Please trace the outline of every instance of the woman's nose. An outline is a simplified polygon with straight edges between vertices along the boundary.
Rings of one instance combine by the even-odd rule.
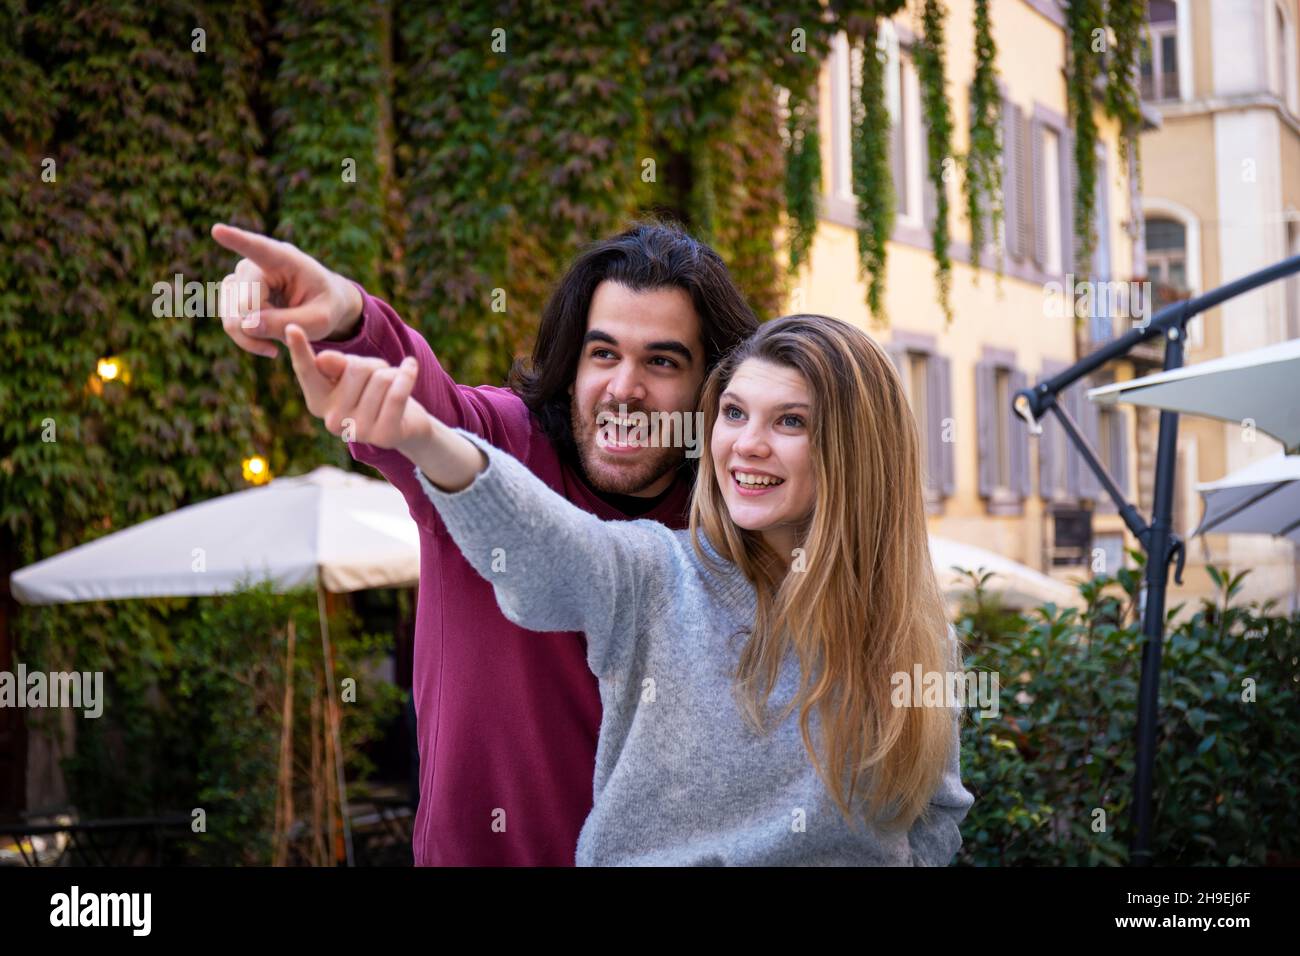
[[[734,449],[737,454],[747,457],[761,456],[766,454],[768,449],[766,438],[760,425],[751,421],[736,438],[733,444]]]

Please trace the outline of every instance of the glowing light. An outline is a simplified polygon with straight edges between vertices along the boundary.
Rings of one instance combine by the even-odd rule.
[[[269,481],[271,477],[269,466],[265,458],[258,454],[243,460],[242,465],[242,472],[245,480],[255,485],[260,485]]]

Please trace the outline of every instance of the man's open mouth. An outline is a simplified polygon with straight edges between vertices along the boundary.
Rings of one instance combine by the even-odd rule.
[[[648,416],[644,413],[628,416],[620,416],[611,412],[600,412],[596,418],[596,444],[603,449],[617,452],[643,448],[650,446],[649,425]]]

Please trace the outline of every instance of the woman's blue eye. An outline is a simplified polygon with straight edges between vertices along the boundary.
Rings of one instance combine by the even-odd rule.
[[[787,427],[801,427],[804,423],[802,417],[795,415],[788,415],[783,417],[783,422],[789,423],[789,422],[793,421],[794,425],[790,425]]]
[[[729,405],[724,408],[724,416],[731,420],[736,420],[731,414],[733,411],[739,413],[740,411],[735,405]]]

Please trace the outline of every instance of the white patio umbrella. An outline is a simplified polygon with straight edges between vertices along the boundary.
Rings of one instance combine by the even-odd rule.
[[[1283,536],[1300,545],[1300,456],[1279,453],[1259,460],[1216,481],[1198,483],[1197,488],[1204,500],[1204,515],[1194,534],[1219,533],[1264,533]]]
[[[387,483],[324,465],[305,475],[275,479],[264,486],[236,492],[176,510],[22,568],[11,575],[11,592],[23,604],[71,603],[98,600],[223,594],[235,591],[239,583],[269,579],[280,592],[315,582],[327,684],[335,689],[324,593],[415,584],[419,574],[418,530],[399,491]],[[333,736],[334,759],[348,863],[353,863],[337,705],[333,690],[325,694]],[[290,655],[295,637],[290,620]],[[282,751],[282,774],[289,755]]]
[[[419,570],[418,532],[400,492],[387,483],[326,466],[302,476],[278,478],[261,487],[236,492],[170,512],[24,567],[10,575],[14,598],[28,605],[114,599],[209,595],[233,592],[239,580],[269,578],[281,591],[318,581],[326,591],[341,592],[415,584]]]
[[[1022,607],[1052,602],[1061,607],[1077,606],[1081,599],[1073,587],[990,550],[931,535],[929,541],[932,562],[946,600],[957,601],[971,588],[969,578],[954,570],[953,566],[974,571],[981,568],[995,573],[988,583],[988,590],[1000,592],[1007,603]]]
[[[1108,404],[1120,401],[1182,413],[1189,413],[1232,422],[1254,421],[1255,428],[1281,441],[1287,453],[1300,453],[1300,338],[1262,348],[1139,378],[1090,389],[1087,396],[1096,403]]]

